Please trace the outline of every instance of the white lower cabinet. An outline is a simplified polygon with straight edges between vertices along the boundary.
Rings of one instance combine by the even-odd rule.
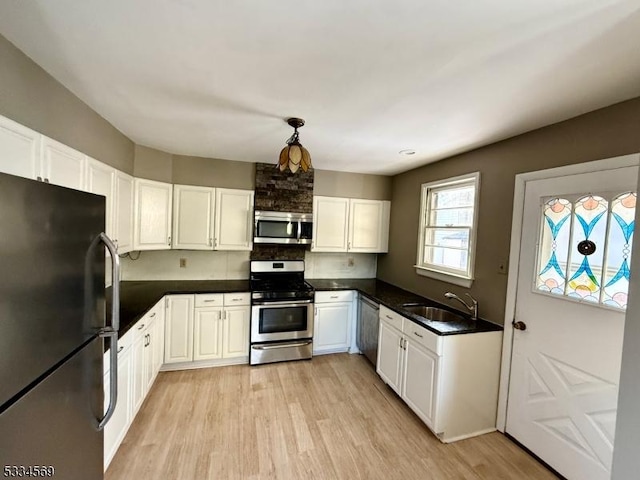
[[[315,308],[313,350],[314,355],[329,353],[345,352],[349,351],[351,336],[352,325],[353,295],[353,291],[328,291],[328,292],[315,292]]]
[[[248,361],[250,309],[250,293],[229,293],[223,294],[167,295],[165,351],[165,370],[196,368],[214,365],[244,363]]]
[[[497,404],[502,335],[502,331],[494,331],[441,336],[381,305],[377,369],[379,375],[407,404],[436,435],[442,441],[447,443],[494,431],[496,427]]]
[[[104,466],[106,470],[127,432],[155,379],[162,361],[158,362],[158,354],[162,352],[164,347],[161,343],[164,332],[164,301],[161,300],[139,320],[118,340],[118,400],[114,414],[104,429]],[[105,372],[104,376],[105,408],[108,404],[110,388],[109,351],[104,356]]]
[[[105,470],[114,456],[128,429],[131,419],[131,401],[132,403],[131,393],[132,367],[131,334],[126,334],[119,342],[118,365],[118,399],[114,413],[110,420],[104,428],[104,466]],[[104,393],[104,404],[105,412],[108,407],[110,391],[109,351],[105,354]]]

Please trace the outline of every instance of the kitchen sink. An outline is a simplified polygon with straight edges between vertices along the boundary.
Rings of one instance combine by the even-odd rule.
[[[445,322],[458,322],[468,320],[464,317],[450,311],[431,306],[411,304],[406,304],[401,307],[407,311],[413,314],[432,321]]]

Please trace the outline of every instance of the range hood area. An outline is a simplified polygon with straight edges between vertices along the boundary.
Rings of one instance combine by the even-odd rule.
[[[256,163],[255,191],[254,210],[258,212],[289,212],[307,214],[313,214],[314,169],[304,172],[300,170],[294,174],[287,171],[282,172],[272,164],[264,163]],[[283,245],[263,243],[254,243],[252,252],[250,256],[251,260],[269,260],[275,258],[289,260],[303,260],[305,256],[306,245]]]

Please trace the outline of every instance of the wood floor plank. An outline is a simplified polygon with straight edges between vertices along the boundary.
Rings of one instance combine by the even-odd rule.
[[[199,480],[203,479],[364,480],[431,480],[462,479],[466,480],[551,479],[557,478],[514,443],[497,432],[447,445],[441,443],[395,394],[380,379],[364,357],[345,354],[316,357],[312,361],[292,362],[252,367],[246,365],[160,373],[154,385],[105,476],[106,480],[162,479],[167,480]]]

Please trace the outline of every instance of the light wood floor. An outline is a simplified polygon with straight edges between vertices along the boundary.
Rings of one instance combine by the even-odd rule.
[[[557,478],[502,434],[494,433],[447,445],[440,443],[413,413],[379,378],[364,358],[357,355],[339,354],[316,357],[312,360],[268,365],[258,367],[238,366],[160,373],[148,397],[106,474],[106,480],[277,479],[292,480],[323,479],[351,480],[398,479],[552,479]]]

